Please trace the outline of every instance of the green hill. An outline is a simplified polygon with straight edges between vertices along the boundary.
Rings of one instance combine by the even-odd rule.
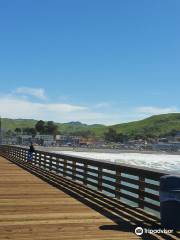
[[[72,134],[84,132],[89,131],[95,134],[95,135],[102,136],[107,127],[103,125],[97,124],[89,125],[78,122],[70,122],[68,123],[56,123],[58,126],[59,127],[59,131],[63,134]],[[2,129],[4,129],[7,131],[9,130],[13,131],[17,128],[31,128],[35,127],[35,126],[38,121],[39,120],[29,119],[16,119],[2,118]]]
[[[61,123],[57,123],[59,127],[60,132],[64,134],[79,133],[89,131],[93,133],[97,136],[103,136],[105,132],[107,132],[110,127],[114,129],[119,133],[122,133],[133,136],[145,135],[156,136],[162,136],[170,133],[174,131],[180,131],[180,113],[173,113],[171,114],[166,114],[158,115],[147,118],[143,120],[120,124],[109,126],[98,124],[91,125],[83,124],[79,122]],[[34,127],[38,120],[28,119],[14,119],[2,118],[2,128],[8,130],[15,130],[15,128],[19,128]]]
[[[143,120],[120,124],[112,126],[118,133],[124,133],[128,135],[135,134],[135,135],[139,134],[143,134],[157,136],[165,135],[170,133],[173,131],[180,131],[180,113],[169,113],[171,114],[167,114],[157,115],[147,118]]]
[[[10,130],[14,131],[17,128],[27,128],[34,127],[37,122],[37,120],[29,119],[16,119],[2,118],[1,120],[2,128],[6,130]]]

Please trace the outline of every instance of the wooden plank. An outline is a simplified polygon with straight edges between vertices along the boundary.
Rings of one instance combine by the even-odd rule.
[[[97,239],[140,239],[132,232],[119,231],[113,230],[107,231],[101,230],[101,227],[106,225],[113,229],[114,223],[111,219],[107,218],[74,198],[73,198],[61,191],[53,187],[36,177],[4,159],[0,156],[0,235],[0,239],[7,239],[20,240],[24,239],[28,240],[53,239],[79,239],[77,240],[90,239],[92,240]]]

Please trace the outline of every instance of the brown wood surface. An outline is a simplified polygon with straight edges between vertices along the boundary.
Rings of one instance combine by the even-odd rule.
[[[117,205],[117,201],[111,204],[110,200],[102,198],[98,195],[93,199],[89,196],[92,191],[86,192],[87,196],[84,195],[80,196],[79,192],[84,190],[78,186],[72,186],[70,181],[68,185],[68,180],[62,181],[62,186],[58,188],[51,185],[36,176],[25,170],[31,169],[31,166],[23,162],[24,169],[11,162],[1,157],[0,158],[0,239],[27,240],[56,240],[60,239],[77,240],[90,240],[101,239],[107,240],[153,239],[180,239],[178,232],[174,235],[144,235],[140,238],[134,234],[134,229],[138,222],[150,227],[155,224],[159,224],[157,219],[139,209],[134,209],[123,204]],[[73,197],[69,194],[65,192],[65,188],[78,193],[78,197]],[[85,202],[92,201],[92,208]]]

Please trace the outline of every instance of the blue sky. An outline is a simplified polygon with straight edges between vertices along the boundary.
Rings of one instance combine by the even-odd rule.
[[[52,120],[60,122],[77,121],[88,123],[98,123],[111,124],[141,119],[156,114],[171,112],[180,112],[179,96],[180,82],[180,31],[179,27],[180,21],[180,0],[174,0],[89,0],[8,0],[0,0],[0,113],[2,117],[23,118],[31,118]]]

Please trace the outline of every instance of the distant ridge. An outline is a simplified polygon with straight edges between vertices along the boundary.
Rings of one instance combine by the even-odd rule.
[[[73,122],[63,123],[65,124],[69,125],[67,124],[72,125],[76,125],[74,126],[82,125],[89,126],[86,124],[84,124],[78,121],[71,121]]]
[[[171,133],[173,131],[180,131],[180,113],[171,113],[167,114],[164,114],[152,116],[148,118],[142,120],[125,123],[118,124],[110,126],[106,126],[101,124],[94,124],[90,125],[82,123],[78,121],[74,121],[66,123],[56,123],[59,127],[60,132],[64,134],[77,133],[82,132],[89,131],[98,136],[103,136],[105,132],[107,132],[110,127],[114,129],[119,133],[123,133],[129,135],[144,135],[144,134],[152,136],[159,136]],[[2,118],[2,128],[9,130],[15,130],[15,128],[19,128],[34,127],[38,120],[30,119],[16,119]]]

